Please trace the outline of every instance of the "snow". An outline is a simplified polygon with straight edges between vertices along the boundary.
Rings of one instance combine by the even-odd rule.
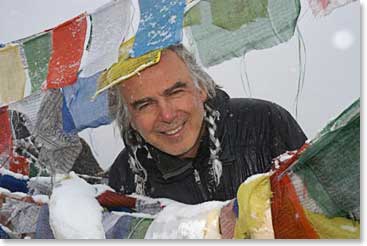
[[[156,217],[146,232],[145,239],[203,239],[205,235],[205,228],[207,221],[208,215],[212,210],[221,208],[229,202],[211,201],[195,205],[190,205],[167,200],[166,206]],[[164,203],[164,200],[157,199],[159,200]]]
[[[105,234],[102,222],[102,213],[103,209],[95,198],[97,192],[96,188],[77,176],[74,172],[71,172],[68,177],[57,183],[54,188],[49,202],[50,218],[50,224],[56,239],[105,239]]]
[[[49,197],[46,195],[36,195],[32,196],[32,199],[37,203],[47,204],[49,201]]]
[[[114,189],[113,189],[110,187],[106,185],[102,184],[96,184],[92,186],[95,188],[96,194],[95,192],[95,197],[97,197],[106,191],[110,191],[115,192]]]
[[[352,232],[354,232],[358,229],[357,228],[349,225],[341,225],[340,227],[344,230]]]
[[[263,176],[270,176],[274,173],[272,172],[269,172],[265,173],[255,174],[246,179],[244,183],[245,184],[251,183],[253,181],[258,179],[259,178]]]
[[[10,194],[11,192],[7,189],[0,187],[0,194]]]
[[[28,180],[29,178],[30,177],[21,174],[15,173],[9,170],[4,168],[0,168],[0,174],[3,175],[8,175],[13,177],[17,179],[24,180]]]

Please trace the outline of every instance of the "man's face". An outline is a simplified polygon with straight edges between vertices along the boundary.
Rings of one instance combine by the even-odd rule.
[[[159,63],[142,71],[141,73],[123,82],[120,87],[120,92],[126,102],[131,118],[131,126],[149,143],[162,151],[175,156],[184,157],[194,157],[200,144],[199,140],[204,116],[204,106],[203,104],[207,97],[206,92],[202,89],[195,85],[188,69],[183,61],[171,50],[164,50]]]

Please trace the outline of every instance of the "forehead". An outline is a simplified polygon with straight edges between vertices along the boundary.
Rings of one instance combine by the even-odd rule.
[[[153,66],[147,68],[141,72],[133,77],[122,82],[120,86],[120,91],[123,96],[125,100],[129,102],[133,100],[137,100],[146,97],[150,97],[163,92],[166,89],[173,85],[179,81],[189,83],[187,84],[193,83],[190,73],[186,65],[176,53],[170,50],[164,50],[162,53],[161,58],[159,63]]]

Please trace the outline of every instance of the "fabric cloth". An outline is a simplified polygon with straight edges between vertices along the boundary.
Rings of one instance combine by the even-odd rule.
[[[12,147],[13,145],[12,140],[11,123],[9,117],[8,110],[8,106],[3,106],[5,107],[0,107],[0,166],[2,166],[10,160],[11,160],[12,156]]]
[[[28,193],[28,191],[27,184],[28,180],[18,179],[12,176],[8,175],[1,175],[0,173],[0,187],[4,188],[12,192],[19,192]]]
[[[257,18],[266,18],[268,15],[267,7],[269,1],[267,0],[250,1],[236,0],[231,0],[224,2],[220,0],[212,0],[211,2],[212,24],[227,30],[233,31],[239,29],[243,25],[249,24],[252,22],[256,21]]]
[[[106,239],[124,239],[128,238],[131,225],[133,217],[131,216],[126,216],[122,215],[117,221],[112,228],[106,231]]]
[[[293,37],[295,28],[300,11],[301,6],[299,0],[233,0],[227,1],[212,0],[208,1],[201,1],[191,9],[186,15],[190,17],[190,12],[195,11],[200,11],[200,24],[193,25],[187,30],[190,38],[192,36],[193,42],[203,65],[207,67],[215,65],[235,57],[239,57],[244,55],[251,50],[269,48],[287,41]]]
[[[273,228],[261,228],[266,226],[266,212],[270,207],[271,190],[270,183],[269,174],[261,174],[250,177],[252,178],[247,180],[239,187],[237,194],[237,198],[239,209],[239,214],[234,231],[234,239],[254,238],[258,234],[266,229],[267,233],[262,233],[261,239],[273,239],[274,237]]]
[[[222,163],[222,177],[216,191],[211,193],[208,188],[210,178],[209,151],[209,135],[204,133],[199,147],[198,154],[194,159],[182,160],[162,152],[147,144],[152,159],[148,158],[146,149],[142,148],[137,154],[137,158],[148,173],[148,179],[145,193],[152,197],[161,197],[168,198],[188,204],[195,204],[210,200],[216,200],[223,201],[233,199],[236,195],[239,185],[251,175],[268,171],[271,167],[272,159],[288,150],[294,150],[300,148],[306,140],[306,136],[291,115],[283,108],[273,103],[256,99],[232,99],[223,91],[217,89],[217,96],[207,102],[213,109],[219,111],[220,117],[216,120],[217,128],[217,133],[222,149],[219,153],[219,159]],[[109,171],[109,185],[118,192],[129,194],[135,192],[134,174],[128,162],[128,150],[124,149],[115,160]],[[164,172],[164,166],[173,166],[173,171],[179,168],[182,172]],[[198,184],[195,179],[195,168],[201,180]]]
[[[44,204],[40,209],[39,214],[37,220],[35,234],[35,239],[55,239],[49,222],[49,209],[47,204]]]
[[[331,217],[340,216],[344,217],[352,215],[358,219],[360,216],[360,111],[360,100],[358,99],[323,129],[320,134],[311,144],[300,157],[297,164],[291,170],[302,179],[310,197],[314,199],[325,215]]]
[[[275,238],[280,239],[316,239],[320,238],[308,220],[299,201],[295,190],[288,175],[281,176],[283,170],[279,169],[271,177],[271,190],[273,193],[271,200],[271,204],[272,218]]]
[[[9,235],[5,232],[1,226],[0,224],[0,239],[10,239]]]
[[[129,197],[125,195],[120,194],[110,191],[107,190],[98,196],[97,199],[101,206],[106,207],[124,207],[135,208],[136,198]]]
[[[105,4],[94,11],[91,15],[91,22],[92,28],[90,40],[87,50],[88,52],[86,60],[82,68],[82,72],[80,73],[80,77],[89,77],[109,67],[114,63],[118,61],[119,47],[123,40],[125,39],[131,20],[130,6],[132,6],[131,0],[117,0]]]
[[[19,234],[28,233],[33,233],[37,230],[36,229],[37,220],[40,208],[38,205],[31,203],[15,200],[13,200],[15,209],[13,211],[10,219],[13,229],[12,231]]]
[[[20,46],[18,45],[9,44],[3,48],[0,48],[0,89],[0,103],[8,103],[22,99],[24,97],[24,93],[26,80],[26,75],[20,52]]]
[[[88,78],[79,78],[75,84],[63,88],[63,97],[64,101],[63,106],[63,128],[66,133],[75,133],[87,128],[94,128],[111,123],[113,119],[109,116],[108,103],[108,95],[107,91],[103,92],[93,99],[97,86],[97,80],[101,74],[98,73]]]
[[[310,8],[312,9],[312,12],[314,16],[325,16],[329,14],[336,9],[343,6],[353,2],[356,2],[356,0],[308,0]]]
[[[360,226],[359,222],[348,219],[344,217],[335,217],[331,218],[324,215],[315,213],[305,210],[306,216],[312,225],[315,229],[321,239],[360,239]]]
[[[27,121],[29,121],[24,114],[21,113],[13,110],[9,110],[9,115],[13,131],[13,135],[12,133],[14,139],[22,139],[26,138],[30,136],[30,133],[26,125],[27,125]]]
[[[100,167],[91,150],[91,149],[84,139],[80,138],[81,146],[82,144],[82,149],[79,155],[75,161],[71,170],[78,174],[81,174],[93,176],[99,176],[100,174],[104,173],[104,170]],[[87,182],[91,183],[91,180]]]
[[[46,32],[35,36],[33,36],[23,41],[22,44],[27,63],[29,75],[31,83],[31,91],[32,93],[40,90],[42,84],[46,79],[48,71],[48,64],[50,59],[51,53],[51,36],[50,32]]]
[[[234,235],[234,230],[236,222],[236,218],[235,214],[233,210],[234,202],[234,200],[233,199],[230,203],[222,208],[221,211],[219,219],[220,227],[220,232],[222,239],[232,239]]]
[[[158,0],[154,1],[146,0],[140,0],[139,3],[141,16],[133,49],[131,53],[131,57],[138,57],[149,52],[150,51],[167,47],[171,45],[178,44],[182,39],[182,35],[183,17],[185,5],[185,0]]]
[[[73,166],[81,151],[82,147],[78,135],[74,134],[67,134],[63,132],[62,125],[62,95],[59,89],[48,89],[46,92],[41,104],[37,117],[36,127],[33,134],[36,139],[36,143],[42,145],[37,162],[40,167],[47,168],[52,173],[56,172],[59,173],[68,173]]]
[[[87,26],[86,14],[82,14],[56,27],[52,31],[52,52],[48,67],[47,82],[47,88],[60,88],[75,83],[79,69],[83,52]]]
[[[37,119],[37,114],[40,108],[41,103],[43,98],[45,94],[45,92],[39,91],[37,91],[19,101],[9,104],[9,109],[12,110],[16,111],[25,115],[25,124],[27,128],[32,134],[35,127]]]
[[[17,173],[28,176],[29,174],[30,167],[29,166],[29,162],[27,158],[23,156],[20,155],[16,156],[14,155],[11,159],[9,166],[9,170],[15,173]]]
[[[120,48],[120,52],[119,61],[110,67],[107,71],[102,73],[98,80],[99,81],[97,90],[95,95],[97,95],[109,88],[119,83],[123,80],[131,77],[139,72],[145,68],[150,66],[159,62],[161,53],[159,50],[152,51],[146,54],[139,57],[133,58],[129,58],[129,54],[128,54],[131,49],[135,39],[134,37],[122,44]]]

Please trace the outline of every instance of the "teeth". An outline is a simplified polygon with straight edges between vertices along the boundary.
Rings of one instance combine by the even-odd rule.
[[[182,129],[182,126],[179,127],[175,129],[170,131],[166,131],[165,134],[170,135],[172,135],[178,132],[178,131]]]

